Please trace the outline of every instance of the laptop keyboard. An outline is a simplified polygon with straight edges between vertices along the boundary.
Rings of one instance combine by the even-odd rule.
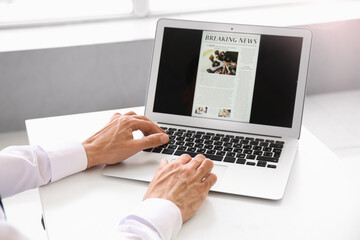
[[[144,151],[179,156],[183,154],[188,154],[192,157],[194,157],[198,154],[202,154],[206,157],[214,161],[262,167],[272,168],[276,168],[284,145],[284,141],[277,141],[264,138],[256,138],[240,136],[220,134],[218,133],[173,128],[161,127],[165,130],[169,137],[169,143],[161,146],[144,150]]]

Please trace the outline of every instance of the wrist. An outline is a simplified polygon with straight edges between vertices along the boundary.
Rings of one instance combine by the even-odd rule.
[[[101,158],[99,158],[99,150],[94,143],[88,141],[84,141],[82,144],[85,150],[87,158],[87,168],[90,168],[94,166],[102,164],[101,162]]]

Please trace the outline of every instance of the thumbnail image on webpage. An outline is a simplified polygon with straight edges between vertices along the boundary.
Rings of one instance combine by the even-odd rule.
[[[245,122],[249,122],[251,110],[256,70],[260,41],[260,35],[221,32],[203,31],[199,60],[192,113],[192,116]]]

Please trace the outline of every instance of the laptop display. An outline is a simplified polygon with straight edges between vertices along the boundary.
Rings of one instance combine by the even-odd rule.
[[[207,31],[187,29],[165,28],[164,32],[153,112],[233,121],[237,121],[283,127],[291,127],[292,123],[302,44],[302,37],[294,37]]]

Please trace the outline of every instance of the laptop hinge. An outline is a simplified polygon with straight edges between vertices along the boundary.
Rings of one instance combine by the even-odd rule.
[[[225,130],[217,129],[205,128],[194,126],[184,125],[178,124],[174,124],[162,122],[156,122],[161,125],[162,124],[168,125],[176,127],[194,128],[203,130],[212,131],[218,131],[230,133],[239,134],[253,135],[265,137],[279,138],[283,138],[281,136],[277,136],[261,134],[251,133],[241,132]]]

